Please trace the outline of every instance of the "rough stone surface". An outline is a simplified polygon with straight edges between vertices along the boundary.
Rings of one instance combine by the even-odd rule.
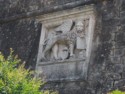
[[[39,24],[32,19],[21,19],[23,20],[19,20],[3,24],[0,25],[0,49],[6,57],[8,55],[10,51],[9,51],[11,47],[15,52],[15,54],[17,54],[22,60],[22,62],[26,62],[26,66],[32,68],[30,69],[34,69],[35,68],[35,64],[37,55],[38,44],[39,42],[40,32],[41,24]]]
[[[125,25],[125,0],[31,0],[31,2],[28,2],[28,0],[0,0],[0,12],[1,10],[0,17],[0,49],[6,56],[9,52],[9,48],[13,48],[15,50],[15,54],[18,54],[19,56],[22,60],[27,62],[27,67],[31,66],[33,70],[34,69],[37,55],[39,39],[40,39],[40,29],[41,25],[34,20],[34,16],[49,12],[55,11],[57,10],[61,10],[87,4],[95,3],[95,4],[97,11],[97,18],[96,31],[94,35],[95,48],[93,48],[93,51],[92,60],[89,64],[88,76],[87,80],[83,81],[84,80],[80,80],[76,82],[74,81],[64,82],[58,81],[60,82],[48,82],[48,84],[43,88],[45,89],[47,88],[59,90],[60,94],[104,94],[108,91],[118,88],[120,88],[124,86],[125,78],[125,31],[124,33]]]

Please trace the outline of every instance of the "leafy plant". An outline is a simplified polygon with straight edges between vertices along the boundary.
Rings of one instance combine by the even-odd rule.
[[[39,78],[31,77],[33,73],[33,72],[30,71],[25,69],[24,66],[24,64],[20,65],[19,64],[20,60],[17,57],[19,56],[15,56],[13,55],[13,51],[11,48],[10,54],[7,58],[6,60],[2,53],[0,53],[0,94],[52,94],[48,91],[41,91],[39,90],[40,86],[44,84],[44,82],[42,82]],[[18,67],[16,66],[19,65]]]
[[[115,90],[110,93],[107,94],[125,94],[125,92],[123,92],[119,90]]]

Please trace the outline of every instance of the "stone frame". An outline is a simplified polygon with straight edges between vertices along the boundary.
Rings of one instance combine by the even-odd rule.
[[[51,13],[46,14],[36,17],[37,21],[41,23],[42,25],[40,41],[39,46],[38,54],[37,59],[36,70],[37,74],[43,78],[45,78],[46,81],[64,81],[71,80],[86,79],[87,77],[88,63],[89,65],[92,49],[92,44],[94,31],[95,27],[96,19],[96,11],[93,4],[88,6],[81,6],[76,8],[64,10]],[[76,20],[79,19],[89,19],[89,26],[88,30],[87,45],[86,54],[87,58],[86,60],[84,59],[79,59],[65,60],[59,61],[61,60],[45,62],[41,62],[40,59],[42,52],[42,47],[45,36],[45,32],[47,32],[47,29],[51,27],[56,26],[60,24],[66,20],[68,19]],[[56,71],[61,71],[60,69],[62,65],[63,67],[70,66],[72,67],[66,67],[69,72],[70,70],[69,68],[71,68],[71,70],[72,71],[66,74],[68,75],[64,76],[57,76],[62,72],[53,72]],[[81,74],[80,75],[78,74],[77,76],[73,74],[74,75],[69,75],[73,72],[74,72],[76,65],[78,66],[78,72],[79,70]],[[54,68],[60,67],[56,70]],[[65,77],[67,76],[72,76],[70,77]],[[54,77],[51,75],[55,75]],[[51,70],[55,70],[53,71]],[[67,65],[64,65],[65,64]],[[80,67],[81,66],[83,67]]]

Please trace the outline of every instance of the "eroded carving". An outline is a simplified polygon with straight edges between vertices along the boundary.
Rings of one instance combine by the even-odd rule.
[[[73,58],[85,58],[86,56],[86,36],[87,38],[86,34],[88,30],[88,27],[89,19],[84,20],[80,19],[81,20],[74,20],[76,21],[69,20],[65,21],[60,25],[56,27],[49,32],[48,32],[47,36],[44,40],[42,55],[41,58],[42,56],[41,60],[63,60]]]

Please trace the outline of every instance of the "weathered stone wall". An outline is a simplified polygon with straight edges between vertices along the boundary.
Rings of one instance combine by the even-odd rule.
[[[5,0],[7,1],[1,0],[0,3],[0,12],[1,10],[0,19],[0,23],[7,21],[14,20],[22,18],[30,17],[38,15],[49,12],[58,11],[56,10],[61,10],[74,7],[79,5],[83,5],[92,3],[96,0],[36,0],[38,1],[34,0],[29,0],[31,1],[23,0]]]
[[[120,88],[124,86],[124,80],[125,82],[124,75],[124,69],[125,49],[125,41],[124,36],[125,38],[124,25],[125,24],[124,21],[125,20],[124,13],[125,9],[124,7],[125,1],[123,0],[113,0],[111,1],[107,1],[109,2],[104,1],[101,6],[101,9],[99,10],[99,14],[101,18],[101,23],[100,21],[101,26],[101,30],[99,32],[97,29],[98,33],[96,36],[100,35],[99,36],[99,40],[98,47],[95,51],[96,55],[94,59],[95,60],[90,63],[89,79],[92,80],[88,82],[92,82],[91,86],[95,88],[95,94],[101,94],[100,90],[101,91],[103,92],[116,88]],[[99,26],[98,24],[97,28]],[[98,38],[97,36],[96,38]],[[94,81],[94,85],[93,83]],[[99,6],[98,7],[99,9]]]
[[[80,81],[74,82],[60,82],[48,83],[46,87],[51,86],[52,89],[57,89],[62,94],[101,94],[113,89],[123,87],[125,82],[125,48],[125,31],[124,33],[125,25],[125,1],[123,0],[68,0],[31,0],[31,2],[28,2],[28,0],[1,0],[0,3],[0,12],[1,10],[0,19],[0,49],[6,56],[9,52],[9,48],[13,48],[15,51],[15,53],[19,55],[19,56],[22,60],[27,62],[27,67],[31,66],[33,70],[34,69],[37,55],[38,47],[39,44],[41,24],[40,24],[34,20],[34,17],[41,14],[74,7],[94,3],[96,7],[97,11],[97,17],[96,32],[94,35],[95,48],[93,48],[93,53],[90,64],[89,63],[88,77],[86,81],[78,80]]]
[[[19,58],[21,58],[24,63],[25,60],[27,67],[31,67],[33,69],[35,68],[35,64],[36,60],[37,52],[40,34],[41,24],[36,23],[35,20],[31,19],[20,19],[22,20],[18,20],[6,23],[0,25],[0,49],[5,56],[7,56],[9,54],[10,50],[11,47],[15,52],[15,54],[18,54]]]

